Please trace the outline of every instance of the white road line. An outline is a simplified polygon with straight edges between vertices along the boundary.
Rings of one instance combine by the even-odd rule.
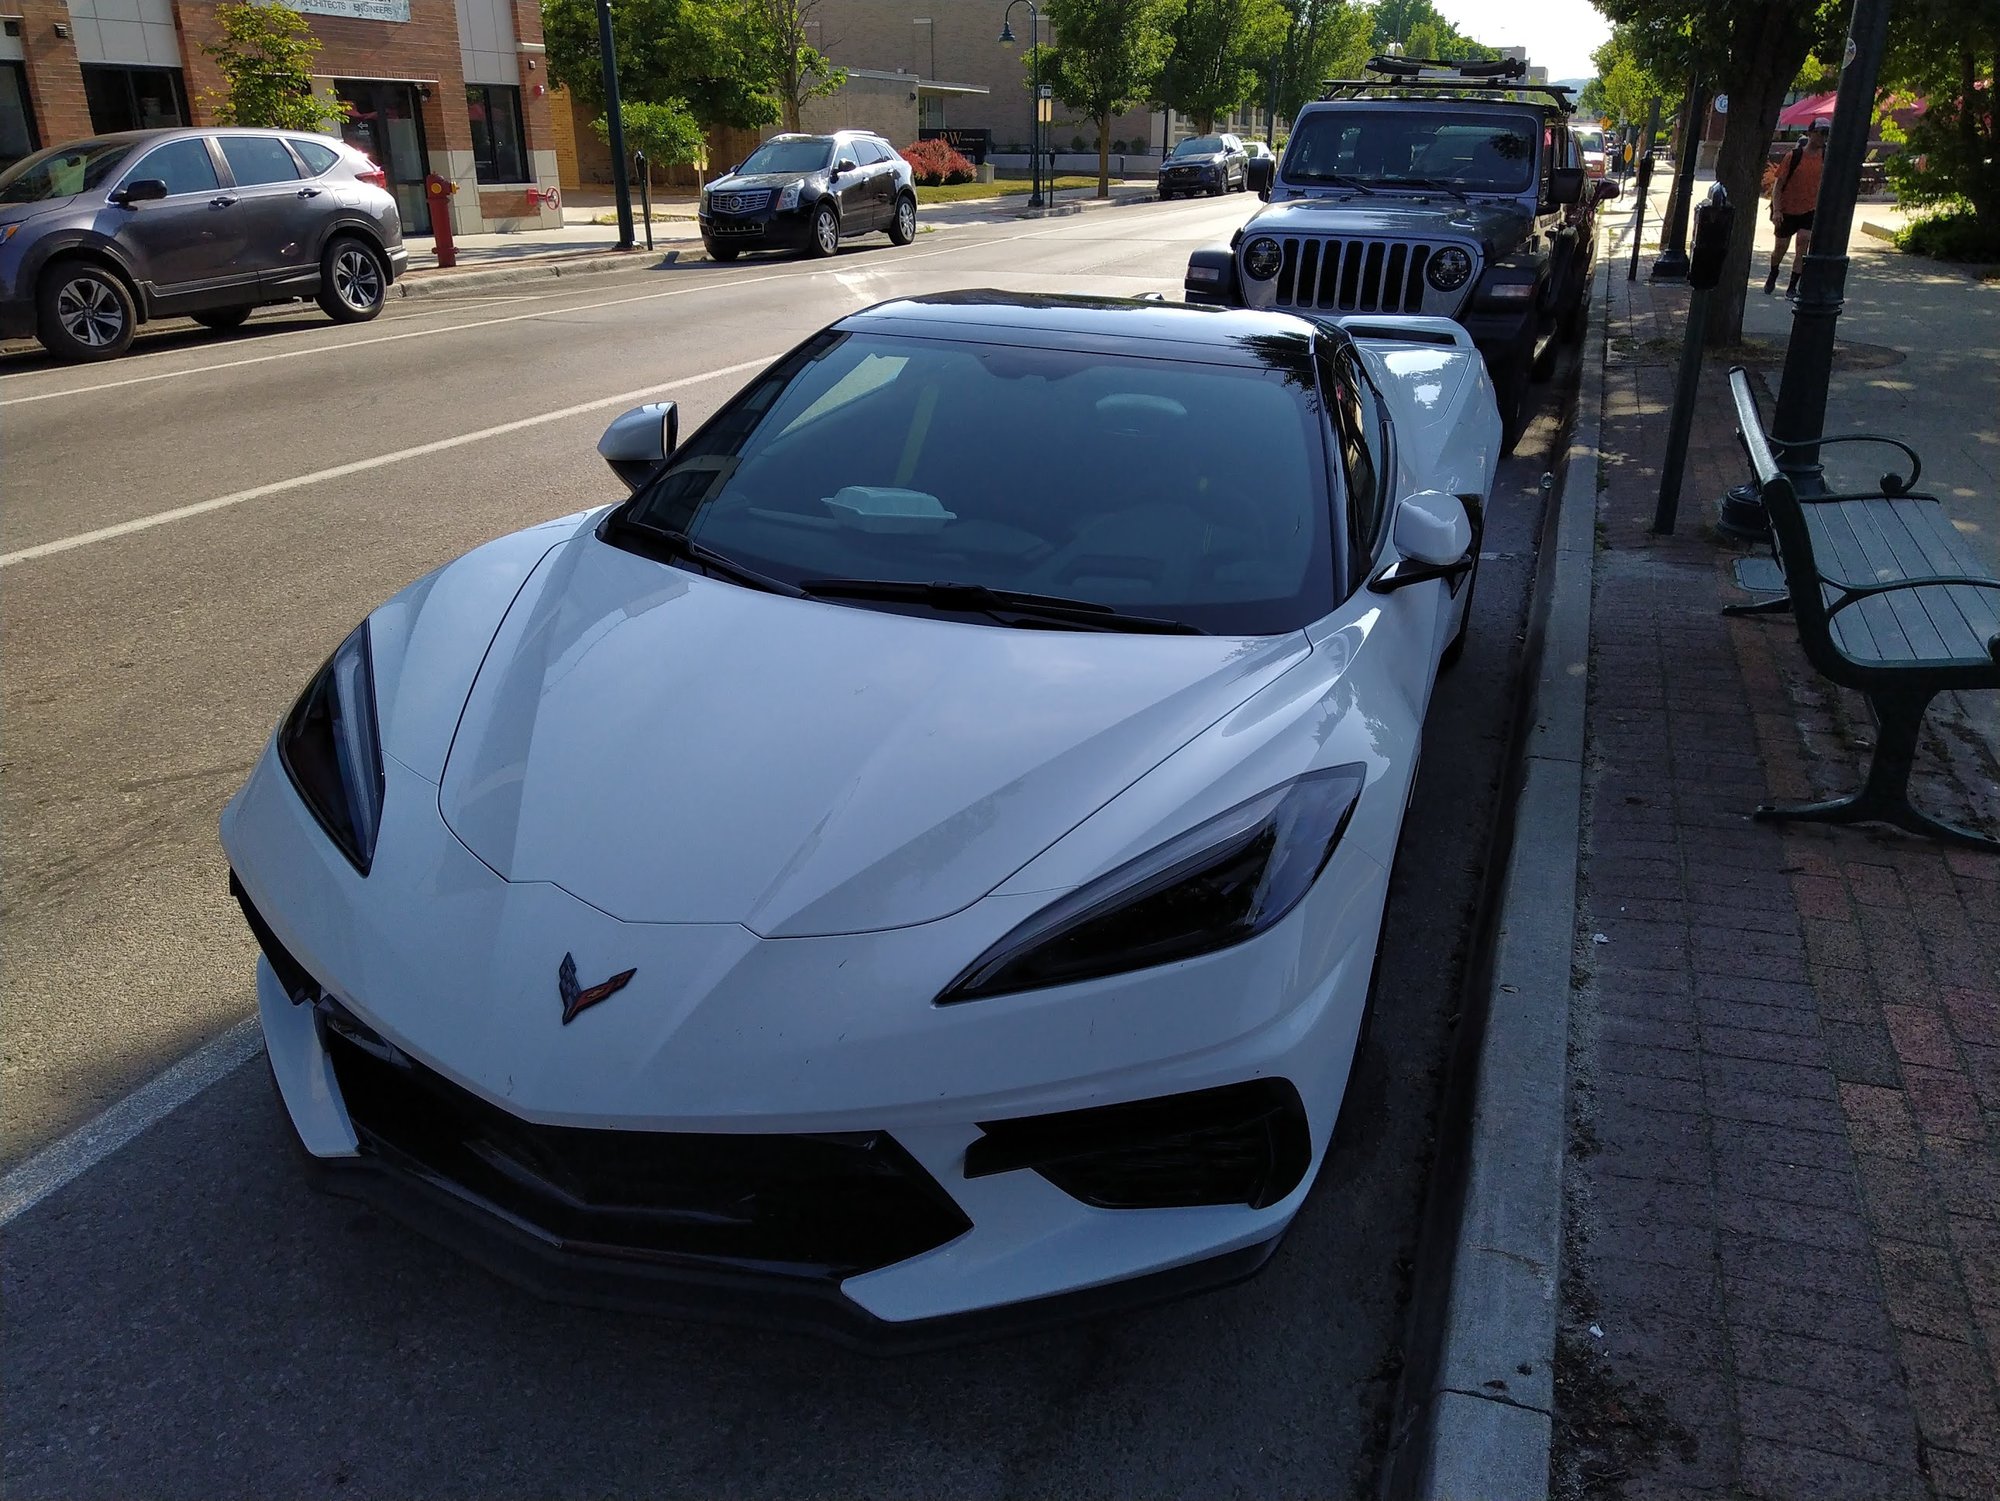
[[[0,408],[126,388],[140,384],[381,345],[668,298],[750,286],[774,280],[798,279],[848,272],[849,267],[819,263],[808,269],[747,277],[722,277],[693,286],[679,287],[615,299],[549,308],[489,319],[273,353],[2,399]],[[897,256],[891,266],[859,268],[861,276],[886,276],[910,261],[1056,234],[1065,230],[1042,230]],[[23,376],[51,372],[18,372]],[[156,350],[153,355],[180,352]]]
[[[208,1043],[183,1058],[79,1128],[17,1165],[0,1178],[0,1228],[5,1226],[127,1144],[131,1140],[262,1051],[262,1038],[254,1017],[243,1019]]]
[[[779,356],[771,354],[727,366],[427,443],[289,478],[0,555],[0,567],[9,567],[236,505],[447,450],[616,405],[635,403],[659,394],[762,368]]]

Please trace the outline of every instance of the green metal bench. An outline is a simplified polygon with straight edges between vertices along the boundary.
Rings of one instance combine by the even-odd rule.
[[[1787,444],[1768,436],[1745,370],[1738,366],[1729,372],[1740,438],[1770,520],[1776,553],[1787,584],[1788,599],[1732,608],[1730,613],[1764,613],[1790,607],[1809,663],[1826,679],[1866,694],[1878,723],[1877,737],[1865,784],[1847,797],[1803,805],[1759,807],[1758,819],[1842,823],[1878,821],[1955,844],[2000,853],[2000,840],[1936,820],[1910,804],[1908,783],[1925,712],[1936,693],[1971,689],[2000,690],[2000,580],[1989,576],[1934,497],[1911,492],[1922,467],[1913,449],[1897,440],[1858,435]],[[1876,492],[1800,497],[1778,465],[1775,451],[1843,442],[1881,443],[1901,450],[1910,459],[1910,474],[1885,474]]]

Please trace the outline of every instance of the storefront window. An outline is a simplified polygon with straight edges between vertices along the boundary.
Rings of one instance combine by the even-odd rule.
[[[39,145],[26,88],[25,69],[19,61],[0,61],[0,169],[36,151]]]
[[[177,69],[85,65],[81,70],[94,133],[105,134],[128,130],[172,127],[190,124],[181,72]]]
[[[467,86],[468,109],[472,131],[477,182],[484,183],[524,183],[534,181],[528,169],[518,86],[476,84]]]

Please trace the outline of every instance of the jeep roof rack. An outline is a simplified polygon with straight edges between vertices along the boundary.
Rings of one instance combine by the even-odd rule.
[[[1365,97],[1371,92],[1391,91],[1405,94],[1430,92],[1526,102],[1520,95],[1536,96],[1566,113],[1574,109],[1570,86],[1524,82],[1527,70],[1525,60],[1514,58],[1489,61],[1458,61],[1378,55],[1364,65],[1366,72],[1387,76],[1361,79],[1323,80],[1320,101]]]

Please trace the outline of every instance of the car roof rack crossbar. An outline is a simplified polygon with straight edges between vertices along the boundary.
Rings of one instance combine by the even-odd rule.
[[[1331,79],[1322,81],[1321,101],[1362,98],[1372,94],[1400,94],[1407,97],[1419,97],[1425,94],[1456,95],[1510,102],[1535,103],[1535,99],[1520,96],[1537,96],[1567,113],[1574,109],[1573,87],[1562,85],[1451,78],[1427,75],[1384,79]]]
[[[1523,58],[1506,58],[1494,60],[1447,60],[1378,54],[1364,65],[1364,71],[1413,78],[1429,73],[1441,73],[1467,79],[1526,79],[1527,65]]]

